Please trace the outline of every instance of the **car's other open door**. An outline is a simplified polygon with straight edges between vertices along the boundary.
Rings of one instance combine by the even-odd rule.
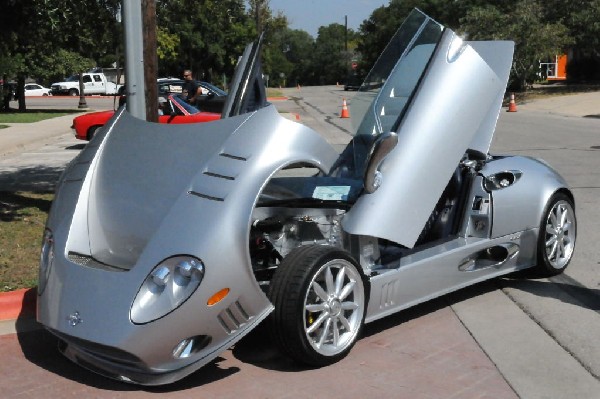
[[[225,118],[234,116],[257,110],[263,107],[267,104],[265,86],[263,81],[261,64],[260,59],[260,53],[262,45],[263,34],[254,42],[247,45],[243,54],[240,58],[233,77],[229,94],[222,111],[221,118]]]
[[[452,32],[415,9],[403,24],[375,65],[353,101],[352,113],[360,117],[352,144],[353,159],[349,168],[357,177],[362,176],[371,147],[380,135],[392,131],[398,134],[398,143],[379,165],[378,187],[374,192],[363,194],[344,218],[343,227],[348,233],[381,237],[409,247],[413,247],[428,218],[465,151],[470,147],[487,154],[498,115],[512,60],[513,42],[478,42],[474,47],[464,42]]]

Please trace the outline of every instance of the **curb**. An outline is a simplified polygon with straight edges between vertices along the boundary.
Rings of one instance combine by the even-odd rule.
[[[9,127],[0,131],[0,157],[12,154],[18,150],[25,150],[31,146],[36,144],[51,137],[58,136],[65,134],[72,134],[70,128],[73,118],[85,112],[89,112],[89,110],[81,110],[81,112],[59,116],[32,123],[13,123],[7,124]]]
[[[21,289],[13,291],[0,293],[0,321],[13,320],[24,317],[30,317],[35,315],[37,292],[37,287],[26,289]]]

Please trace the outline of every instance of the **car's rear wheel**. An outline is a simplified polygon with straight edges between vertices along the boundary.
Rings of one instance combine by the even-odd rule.
[[[274,338],[283,352],[300,362],[314,366],[322,366],[334,363],[346,356],[356,342],[363,325],[367,299],[364,276],[360,267],[348,253],[335,247],[316,245],[311,245],[294,249],[282,262],[271,282],[269,296],[275,308],[271,318],[271,325]]]
[[[573,201],[565,194],[560,192],[553,195],[548,202],[542,217],[538,239],[537,262],[534,271],[537,275],[546,277],[562,273],[566,268],[571,260],[575,249],[577,224]]]

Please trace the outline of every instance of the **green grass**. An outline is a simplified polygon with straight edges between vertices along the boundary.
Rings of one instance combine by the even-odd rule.
[[[279,97],[283,96],[283,94],[281,90],[273,88],[267,88],[267,96],[270,97]]]
[[[4,112],[0,113],[0,124],[5,123],[31,123],[62,116],[82,112],[79,110],[29,110],[25,112]]]
[[[39,256],[41,245],[41,239],[53,196],[54,194],[25,192],[0,192],[0,292],[5,292],[23,288],[29,288],[37,285],[38,276]]]

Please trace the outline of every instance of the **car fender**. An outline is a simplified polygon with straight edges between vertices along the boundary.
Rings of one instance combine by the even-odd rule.
[[[563,191],[573,199],[573,195],[569,189],[567,183],[561,175],[545,162],[534,158],[519,156],[508,156],[506,157],[498,157],[487,163],[481,172],[485,178],[485,184],[492,195],[493,207],[493,215],[492,238],[498,237],[530,229],[538,229],[543,212],[551,196],[558,191]],[[507,187],[497,187],[491,182],[498,176],[509,176]],[[515,176],[514,182],[510,181],[510,175]]]

